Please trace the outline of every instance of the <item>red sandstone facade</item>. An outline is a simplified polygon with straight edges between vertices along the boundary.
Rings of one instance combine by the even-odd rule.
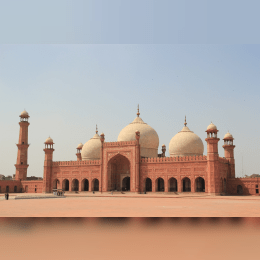
[[[28,164],[27,165],[28,135],[29,117],[28,113],[21,113],[19,140],[17,145],[18,149],[15,180],[0,181],[0,193],[9,192],[50,193],[54,189],[62,189],[66,191],[97,191],[106,192],[114,190],[121,191],[128,191],[137,193],[150,192],[203,192],[217,195],[221,194],[240,195],[258,195],[260,182],[259,178],[235,178],[235,167],[233,137],[224,138],[225,159],[218,156],[218,145],[219,139],[217,136],[218,129],[213,129],[207,130],[207,156],[165,157],[165,145],[163,148],[163,153],[156,158],[141,158],[139,141],[140,137],[140,131],[135,132],[136,141],[109,142],[105,142],[104,134],[100,134],[101,146],[101,155],[100,160],[82,160],[80,150],[81,148],[77,147],[77,160],[73,161],[61,161],[57,162],[53,161],[54,144],[51,138],[48,138],[45,143],[45,155],[43,180],[26,180]]]

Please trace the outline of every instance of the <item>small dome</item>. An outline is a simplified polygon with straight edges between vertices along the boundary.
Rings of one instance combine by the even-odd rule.
[[[136,140],[136,132],[139,131],[140,133],[140,139],[139,141],[141,149],[141,156],[144,157],[157,157],[158,155],[159,138],[157,133],[152,127],[145,123],[143,121],[139,116],[140,113],[138,112],[137,116],[132,123],[131,123],[121,130],[121,131],[118,136],[118,141],[132,141]]]
[[[29,115],[27,111],[25,109],[22,113],[21,111],[20,117],[26,118],[30,116]]]
[[[82,149],[83,145],[81,142],[79,145],[78,143],[77,149]]]
[[[217,128],[211,121],[211,123],[207,128],[207,130],[217,130]]]
[[[45,143],[53,144],[53,139],[49,137],[45,140]]]
[[[224,137],[224,139],[233,139],[233,136],[228,132],[227,132]]]
[[[170,155],[171,157],[182,156],[196,156],[203,155],[204,150],[204,146],[202,141],[198,135],[197,135],[193,132],[186,126],[184,126],[183,129],[172,138],[169,144],[169,149]]]
[[[96,133],[90,140],[85,143],[83,147],[81,152],[82,160],[99,160],[100,158],[101,147],[101,143],[100,136]]]

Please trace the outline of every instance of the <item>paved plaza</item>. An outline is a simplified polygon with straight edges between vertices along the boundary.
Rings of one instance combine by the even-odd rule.
[[[193,195],[191,194],[176,194],[172,195],[162,194],[135,194],[129,193],[125,194],[117,193],[112,195],[111,193],[100,193],[96,192],[95,194],[91,193],[68,193],[63,197],[58,197],[51,194],[10,194],[10,199],[6,201],[1,193],[0,202],[0,217],[260,217],[260,196],[211,196],[204,194]]]

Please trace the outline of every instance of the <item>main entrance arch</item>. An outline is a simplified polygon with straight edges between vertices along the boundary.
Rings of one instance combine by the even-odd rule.
[[[120,154],[119,154],[110,159],[108,163],[108,191],[115,190],[124,190],[124,185],[125,184],[125,185],[129,182],[129,190],[130,190],[130,163],[128,159],[124,156]],[[123,183],[123,181],[125,179],[125,182],[126,183]],[[125,178],[128,177],[129,179],[126,179]]]

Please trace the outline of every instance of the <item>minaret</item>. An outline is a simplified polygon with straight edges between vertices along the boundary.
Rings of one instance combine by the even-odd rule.
[[[77,148],[77,154],[76,152],[77,160],[77,161],[81,161],[82,159],[81,155],[81,151],[83,147],[83,144],[81,143],[77,146],[76,150]]]
[[[28,148],[29,147],[28,140],[28,127],[30,124],[28,121],[29,117],[29,113],[24,110],[21,114],[20,116],[20,120],[19,124],[20,126],[19,139],[17,146],[18,148],[17,161],[15,165],[16,169],[15,180],[25,180],[27,177],[27,169],[29,165],[27,164]]]
[[[224,137],[224,145],[222,146],[224,149],[225,158],[228,159],[230,167],[230,172],[229,170],[228,177],[231,178],[235,178],[235,168],[234,151],[235,145],[233,145],[233,141],[234,139],[232,135],[228,132],[227,133]]]
[[[216,177],[218,173],[218,162],[219,158],[218,151],[218,143],[220,139],[218,138],[217,137],[217,133],[218,131],[216,126],[211,122],[211,123],[207,128],[206,133],[207,131],[207,138],[205,139],[207,143],[207,157],[208,179],[207,192],[209,193],[216,194],[220,193],[220,187],[217,186]]]
[[[165,157],[166,149],[166,145],[164,143],[162,146],[162,156],[160,157]]]
[[[43,193],[49,193],[53,191],[51,190],[52,184],[52,171],[53,153],[54,149],[53,148],[53,143],[54,145],[52,138],[48,137],[50,138],[47,138],[44,144],[45,144],[45,149],[42,150],[45,152],[44,170],[43,183]]]

